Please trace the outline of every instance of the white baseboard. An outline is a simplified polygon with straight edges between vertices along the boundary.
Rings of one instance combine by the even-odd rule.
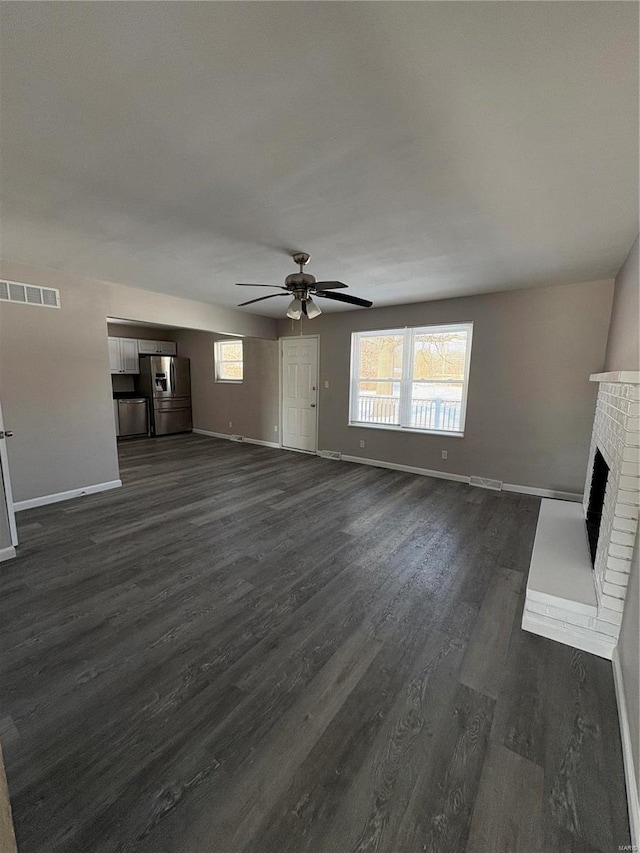
[[[597,636],[594,631],[594,637],[587,637],[571,630],[571,626],[559,622],[557,627],[537,619],[535,615],[525,610],[523,616],[521,625],[522,629],[534,634],[553,640],[609,660],[612,659],[616,641],[604,635]]]
[[[394,470],[421,475],[467,483],[470,481],[468,476],[455,474],[411,466],[393,463],[361,457],[357,457],[343,454],[340,460],[349,462]]]
[[[277,449],[281,449],[280,443],[272,442],[245,437],[243,437],[243,441],[238,443],[248,443]],[[192,432],[205,436],[214,437],[227,440],[233,440],[230,434],[226,434],[200,429],[193,428]]]
[[[248,443],[267,447],[275,449],[281,449],[280,444],[276,442],[272,442],[250,438],[244,437],[244,443]]]
[[[554,490],[504,483],[502,490],[541,497],[578,502],[582,502],[583,498],[583,493],[577,493]]]
[[[636,850],[640,849],[640,798],[633,753],[630,725],[618,648],[616,647],[612,657],[614,681],[615,687],[622,744],[623,759],[626,783],[628,808],[632,848]]]
[[[16,502],[14,504],[15,511],[21,511],[57,502],[64,501],[77,497],[101,492],[112,489],[122,487],[122,481],[118,479],[116,480],[90,485],[83,487],[30,499]]]
[[[469,483],[470,476],[393,463],[362,457],[351,456],[342,454],[341,460],[350,462],[395,470],[459,482]],[[582,494],[504,483],[502,489],[506,491],[557,499],[575,501],[582,501]]]
[[[6,561],[15,558],[16,554],[15,547],[11,546],[4,548],[0,549],[0,562]]]

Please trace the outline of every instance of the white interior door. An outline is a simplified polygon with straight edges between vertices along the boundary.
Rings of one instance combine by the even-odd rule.
[[[4,526],[5,519],[8,526],[11,545],[15,547],[18,543],[17,531],[9,471],[9,466],[6,445],[7,439],[11,437],[12,433],[5,430],[2,414],[2,410],[0,405],[0,499],[3,503],[0,514],[0,525]]]
[[[297,450],[317,452],[318,349],[318,337],[292,337],[282,339],[282,442],[284,447]]]

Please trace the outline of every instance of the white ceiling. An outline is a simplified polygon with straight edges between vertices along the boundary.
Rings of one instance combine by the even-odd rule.
[[[234,281],[278,283],[294,268],[286,251],[304,250],[313,254],[307,272],[350,284],[349,292],[383,305],[535,285],[611,277],[617,272],[638,230],[638,4],[622,2],[126,3],[2,3],[3,257],[231,306],[266,291],[234,288]],[[257,304],[258,313],[283,315],[282,299]]]

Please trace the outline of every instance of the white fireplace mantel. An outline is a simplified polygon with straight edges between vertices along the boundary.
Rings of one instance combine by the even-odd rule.
[[[591,374],[589,378],[591,382],[606,383],[615,383],[636,384],[640,384],[640,371],[617,371],[619,372],[614,372]]]

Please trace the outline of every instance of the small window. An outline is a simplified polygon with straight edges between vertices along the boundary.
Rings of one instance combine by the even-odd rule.
[[[243,381],[243,340],[223,340],[215,342],[215,378],[217,382],[228,382],[239,383]]]
[[[352,339],[350,425],[384,427],[390,429],[445,433],[461,435],[464,430],[472,332],[472,323],[354,333]]]

